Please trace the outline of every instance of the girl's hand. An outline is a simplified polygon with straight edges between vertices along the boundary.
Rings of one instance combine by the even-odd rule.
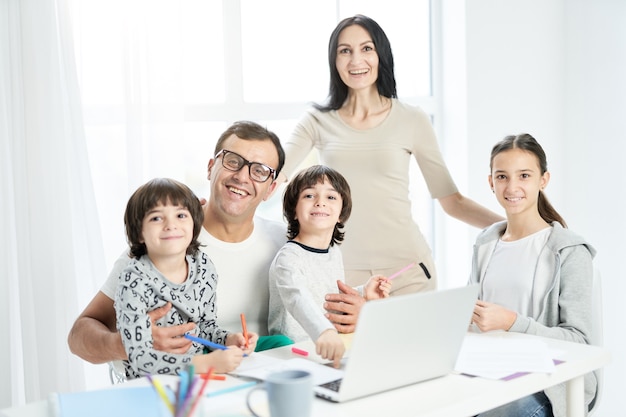
[[[472,322],[483,332],[494,330],[509,330],[517,318],[517,313],[507,309],[497,304],[487,302],[480,300],[478,300],[475,305],[472,318]]]

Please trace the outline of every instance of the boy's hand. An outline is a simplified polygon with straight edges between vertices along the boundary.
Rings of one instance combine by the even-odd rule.
[[[258,334],[253,332],[248,332],[248,348],[245,347],[246,341],[243,333],[232,333],[227,336],[226,341],[226,346],[236,346],[240,348],[244,353],[248,355],[254,351],[259,338]]]
[[[328,329],[321,334],[316,341],[316,353],[324,359],[331,360],[333,361],[333,365],[336,369],[340,366],[340,362],[345,352],[345,346],[343,343],[336,330],[332,329]]]
[[[236,369],[240,364],[243,359],[243,352],[239,347],[233,346],[229,346],[229,348],[225,350],[216,350],[206,354],[197,355],[192,358],[192,363],[198,373],[206,373],[212,366],[215,373],[227,373]]]
[[[384,276],[380,275],[375,275],[370,278],[366,284],[364,289],[365,299],[368,300],[384,298],[390,297],[389,296],[392,284],[391,281]]]
[[[215,355],[214,367],[216,372],[221,373],[225,373],[230,372],[237,368],[240,364],[243,359],[243,351],[238,347],[234,346],[230,346],[227,350],[217,350],[207,355]]]

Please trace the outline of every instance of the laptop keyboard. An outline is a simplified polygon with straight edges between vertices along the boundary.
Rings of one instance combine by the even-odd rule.
[[[342,379],[338,379],[338,380],[333,381],[323,384],[319,385],[332,391],[338,392],[342,381]]]

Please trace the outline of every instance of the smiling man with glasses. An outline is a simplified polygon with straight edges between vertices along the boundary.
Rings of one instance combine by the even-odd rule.
[[[253,122],[240,121],[235,123],[222,134],[216,144],[214,153],[215,157],[210,160],[208,166],[208,178],[211,186],[209,200],[205,208],[205,218],[204,227],[212,236],[225,242],[241,242],[250,237],[257,223],[267,221],[255,216],[258,205],[269,198],[278,186],[275,179],[285,163],[285,154],[279,139],[274,133]],[[286,238],[285,226],[281,224],[283,242]]]
[[[213,155],[208,164],[208,179],[210,183],[210,196],[204,207],[204,223],[198,239],[202,245],[200,249],[208,254],[218,273],[217,317],[221,327],[235,331],[241,327],[240,314],[245,313],[248,329],[261,335],[257,345],[257,351],[292,343],[288,338],[280,335],[268,336],[267,324],[269,296],[268,281],[269,266],[278,250],[286,241],[286,224],[254,216],[257,206],[272,195],[277,185],[275,179],[285,163],[285,155],[279,139],[275,134],[254,122],[242,121],[233,124],[218,139]],[[126,251],[116,262],[106,282],[75,322],[68,339],[71,352],[94,364],[126,359],[126,354],[116,327],[113,300],[120,273],[129,262]],[[195,330],[192,322],[184,325],[170,327],[152,325],[154,349],[175,353],[185,353],[191,342],[181,335]],[[163,317],[169,307],[165,306],[150,313],[153,324]]]
[[[249,174],[251,179],[258,182],[266,182],[271,176],[274,181],[276,178],[276,170],[264,164],[256,162],[250,162],[237,153],[223,149],[215,155],[214,159],[218,159],[221,154],[222,158],[222,163],[223,167],[231,171],[236,172],[240,170],[245,166],[249,166]]]

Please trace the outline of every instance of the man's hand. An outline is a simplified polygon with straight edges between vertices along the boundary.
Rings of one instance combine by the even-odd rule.
[[[359,313],[362,306],[366,301],[355,289],[338,280],[337,285],[340,293],[334,294],[326,294],[324,307],[327,311],[326,316],[334,325],[338,332],[343,333],[350,333],[354,332],[358,318]]]
[[[155,350],[178,354],[183,354],[187,352],[193,342],[182,336],[186,333],[195,331],[196,324],[191,322],[176,326],[167,327],[157,326],[156,321],[165,316],[172,307],[170,301],[167,304],[148,313],[152,324],[152,330],[153,346]]]

